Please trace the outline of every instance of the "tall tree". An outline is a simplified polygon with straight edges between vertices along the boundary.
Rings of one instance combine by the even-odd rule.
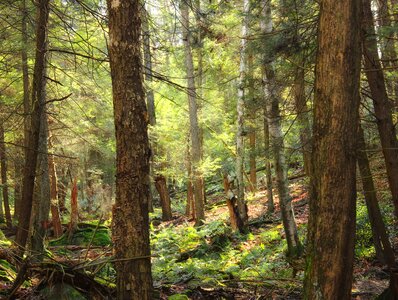
[[[113,94],[116,141],[116,201],[113,211],[113,240],[115,252],[115,266],[117,274],[117,299],[140,299],[147,300],[152,299],[152,287],[151,264],[149,237],[149,217],[148,210],[149,186],[149,166],[150,152],[147,131],[147,112],[142,77],[140,37],[141,31],[141,2],[137,0],[107,0],[109,19],[109,49]]]
[[[264,57],[263,68],[263,77],[265,100],[266,115],[273,158],[275,167],[276,181],[284,229],[288,246],[288,256],[292,258],[301,256],[302,246],[298,236],[297,228],[292,204],[292,200],[289,193],[289,189],[287,171],[287,164],[284,149],[284,137],[282,131],[281,118],[279,104],[281,96],[281,92],[276,78],[276,74],[273,59],[272,57]],[[263,34],[266,36],[273,32],[273,27],[271,9],[271,4],[268,0],[264,0],[263,7],[261,25]]]
[[[389,100],[382,68],[379,57],[377,40],[374,27],[374,23],[370,0],[363,0],[363,15],[364,19],[363,26],[363,53],[365,72],[369,86],[373,102],[375,115],[383,153],[386,164],[387,177],[392,196],[392,200],[395,208],[395,215],[398,219],[398,143],[395,126],[392,117],[392,106]]]
[[[239,80],[238,85],[237,114],[237,123],[236,146],[236,166],[237,188],[237,204],[239,213],[244,225],[247,223],[248,217],[247,206],[245,200],[245,195],[244,176],[245,172],[244,161],[244,138],[245,134],[244,125],[245,103],[245,91],[247,94],[247,89],[246,85],[247,79],[247,62],[248,58],[247,53],[247,42],[249,26],[249,0],[243,0],[243,17],[241,33],[240,54]]]
[[[0,149],[1,171],[1,178],[2,188],[3,200],[5,216],[6,223],[8,228],[12,228],[12,220],[10,210],[9,197],[8,188],[7,171],[8,169],[7,156],[5,144],[4,133],[4,125],[0,123]]]
[[[36,167],[38,154],[39,136],[44,99],[45,66],[47,26],[49,13],[49,0],[40,0],[37,4],[36,31],[36,47],[35,64],[33,77],[32,94],[32,111],[30,119],[31,129],[25,154],[25,165],[23,177],[22,199],[20,207],[18,225],[19,225],[15,242],[22,249],[25,247],[28,235],[32,206],[34,185],[36,174]]]
[[[38,261],[43,260],[44,244],[44,240],[47,228],[50,205],[50,179],[49,170],[48,141],[48,126],[46,105],[45,104],[42,110],[38,152],[37,179],[37,184],[39,192],[34,194],[32,205],[32,214],[31,218],[32,227],[30,239],[30,242],[33,258]],[[43,88],[45,91],[45,80]],[[45,99],[45,92],[43,95]]]
[[[309,245],[304,285],[304,299],[350,299],[352,280],[355,232],[356,174],[356,143],[359,101],[360,43],[361,7],[360,0],[337,1],[333,0],[325,0],[321,2],[318,37],[318,49],[315,74],[314,120],[313,135],[313,167],[311,181],[311,189],[309,230],[308,237]]]
[[[195,206],[195,214],[196,212],[195,221],[196,225],[200,225],[205,219],[204,210],[204,199],[202,175],[200,170],[201,156],[201,151],[200,132],[198,118],[198,113],[197,96],[195,84],[193,59],[190,39],[191,39],[189,15],[189,7],[187,2],[188,0],[182,0],[180,8],[181,10],[181,18],[182,32],[185,55],[185,65],[187,77],[188,89],[189,112],[190,126],[190,133],[192,148],[191,146],[192,168],[192,178],[194,190]]]
[[[271,161],[270,148],[269,127],[267,117],[266,107],[263,110],[264,118],[263,116],[264,136],[264,149],[266,169],[266,176],[267,198],[267,209],[268,213],[272,213],[274,212],[273,187],[272,178]]]

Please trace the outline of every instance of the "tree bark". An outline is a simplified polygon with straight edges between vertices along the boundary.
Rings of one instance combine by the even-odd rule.
[[[245,231],[245,227],[243,221],[240,216],[238,207],[237,203],[237,199],[231,188],[231,183],[226,173],[223,173],[223,178],[224,190],[227,196],[227,205],[229,212],[231,227],[233,231],[238,231],[243,232]]]
[[[21,47],[21,64],[23,80],[23,101],[24,123],[24,141],[23,139],[24,153],[25,153],[24,158],[26,157],[26,153],[29,146],[28,143],[30,131],[30,124],[31,104],[29,94],[29,78],[28,57],[27,53],[28,43],[28,35],[27,24],[28,12],[26,2],[26,0],[22,0],[21,5],[22,20],[21,21],[21,40],[22,42]],[[20,175],[16,177],[15,186],[18,192],[14,198],[14,219],[17,223],[22,199],[22,193],[21,189],[22,181],[21,170],[23,170],[23,165],[24,163],[21,158],[21,162],[15,162],[16,174]]]
[[[46,41],[47,25],[49,13],[49,0],[40,0],[37,5],[36,47],[36,53],[34,73],[33,77],[32,96],[32,111],[30,125],[31,130],[29,137],[28,147],[26,148],[24,173],[22,194],[22,198],[19,215],[18,229],[15,241],[22,252],[25,247],[28,236],[32,206],[36,167],[37,162],[39,139],[39,135],[41,124],[41,118],[44,101],[44,90],[43,90],[45,78],[44,79],[45,71]]]
[[[160,196],[162,211],[162,220],[164,221],[168,221],[172,219],[171,203],[168,189],[166,179],[163,175],[157,174],[154,179],[155,183],[155,186]]]
[[[65,212],[67,211],[65,204],[67,192],[68,183],[69,183],[67,172],[68,174],[68,172],[66,167],[62,167],[60,172],[57,172],[58,174],[61,173],[61,175],[58,182],[57,181],[58,189],[58,204],[61,215]]]
[[[271,146],[274,162],[276,177],[277,188],[278,192],[283,224],[288,247],[288,256],[292,258],[300,257],[302,250],[302,246],[298,236],[297,228],[292,204],[292,200],[289,194],[288,178],[287,173],[287,165],[284,150],[284,137],[282,131],[279,104],[280,93],[278,85],[272,59],[266,58],[263,71],[263,76],[265,99],[266,115],[269,128],[269,134],[271,142]],[[263,8],[263,16],[261,24],[262,30],[265,35],[270,34],[273,29],[270,1],[265,0]]]
[[[8,229],[12,227],[12,219],[10,211],[9,199],[8,186],[7,174],[8,168],[6,151],[4,135],[4,129],[3,124],[4,123],[0,124],[0,148],[1,170],[1,175],[2,189],[3,199],[5,218]]]
[[[58,204],[59,204],[58,199],[58,189],[57,176],[55,162],[54,155],[49,155],[48,160],[49,165],[50,187],[50,206],[52,218],[52,222],[54,231],[54,235],[56,238],[60,237],[63,233]],[[49,131],[49,148],[51,149],[53,145],[52,142],[52,138],[51,131]]]
[[[268,213],[272,213],[274,212],[273,187],[272,179],[271,166],[271,161],[269,135],[269,127],[266,115],[267,115],[266,110],[265,108],[264,111],[264,132],[265,162],[266,176],[267,198],[267,209]]]
[[[71,192],[71,196],[70,200],[71,208],[70,218],[68,238],[71,240],[75,231],[76,231],[78,223],[78,195],[77,178],[75,177],[72,184]]]
[[[140,46],[141,22],[141,2],[137,0],[108,0],[109,24],[109,50],[112,81],[114,110],[116,141],[116,200],[113,210],[113,242],[115,253],[115,267],[117,274],[116,284],[117,290],[117,299],[137,299],[148,300],[152,299],[151,258],[149,240],[149,216],[148,211],[149,183],[149,165],[150,153],[147,129],[147,112],[142,77]]]
[[[19,205],[21,201],[21,180],[22,176],[23,160],[23,156],[19,150],[14,161],[14,213],[13,218],[14,222],[17,222],[18,220],[19,209]]]
[[[188,88],[189,112],[190,126],[190,136],[192,145],[191,149],[192,161],[192,169],[195,204],[195,225],[197,226],[202,224],[205,219],[204,208],[204,204],[203,181],[201,180],[202,174],[200,170],[201,156],[201,150],[200,134],[198,118],[198,113],[194,75],[194,70],[191,46],[190,37],[189,12],[189,8],[186,0],[181,1],[181,19],[182,31],[185,54],[185,62],[187,78]]]
[[[304,299],[351,299],[351,292],[355,237],[356,179],[356,141],[359,110],[360,40],[361,9],[360,0],[337,1],[333,0],[324,0],[321,5],[318,35],[318,49],[315,74],[314,118],[313,137],[313,166],[311,182],[310,215],[308,237],[309,243],[304,285]]]
[[[244,122],[245,104],[247,89],[246,85],[247,79],[247,42],[249,22],[249,18],[248,16],[250,7],[249,0],[243,0],[243,18],[241,31],[240,60],[237,107],[237,124],[236,147],[236,167],[237,189],[237,204],[240,217],[243,221],[245,227],[246,226],[248,219],[247,205],[245,199],[244,172],[245,172],[244,163],[244,155],[245,157],[244,148],[244,136],[246,135],[244,127]]]
[[[50,185],[48,151],[48,126],[46,105],[44,105],[41,114],[41,121],[38,152],[38,162],[36,174],[37,174],[38,193],[34,195],[32,206],[32,216],[31,214],[32,224],[30,243],[33,261],[41,261],[44,257],[44,241],[47,229],[49,228],[49,224],[48,219],[50,207]],[[45,90],[45,80],[44,83],[43,90]],[[43,97],[45,100],[45,93],[43,93]]]
[[[255,193],[257,189],[257,184],[256,161],[256,111],[257,107],[255,107],[254,90],[254,73],[253,58],[252,51],[249,51],[248,56],[248,97],[249,111],[248,115],[249,123],[249,134],[248,132],[249,140],[249,148],[250,150],[249,155],[250,177],[250,188],[252,193]]]
[[[148,84],[150,86],[146,88],[146,99],[149,121],[150,126],[156,126],[156,117],[155,104],[154,93],[150,85],[153,79],[152,76],[152,59],[150,34],[149,23],[149,18],[150,16],[144,5],[142,10],[143,14],[142,20],[143,42],[144,65],[145,67],[144,74],[145,72],[145,80]],[[154,178],[154,158],[156,154],[156,137],[151,142],[151,149],[150,170],[151,178]],[[151,183],[150,188],[150,195],[148,205],[150,212],[153,212],[153,186]]]
[[[193,188],[192,183],[192,165],[190,149],[189,144],[190,139],[188,137],[187,148],[187,160],[186,164],[187,172],[187,197],[186,212],[186,216],[195,219],[195,205]]]
[[[365,72],[370,89],[374,107],[376,120],[380,138],[383,153],[386,164],[386,169],[388,181],[392,196],[392,200],[394,205],[396,218],[398,218],[398,143],[396,135],[396,130],[392,118],[392,106],[388,97],[384,76],[379,58],[378,49],[374,26],[373,16],[371,8],[371,4],[369,0],[363,0],[363,15],[364,19],[363,26],[363,53]]]

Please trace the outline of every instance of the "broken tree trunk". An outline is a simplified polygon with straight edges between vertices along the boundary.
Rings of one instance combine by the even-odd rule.
[[[162,211],[162,220],[164,221],[168,221],[172,219],[171,204],[169,192],[167,187],[167,183],[166,179],[163,175],[159,174],[157,175],[156,175],[154,179],[155,183],[155,186],[160,196]]]

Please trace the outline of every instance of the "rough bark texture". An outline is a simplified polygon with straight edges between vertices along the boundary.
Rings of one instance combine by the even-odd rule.
[[[231,226],[232,230],[237,231],[244,232],[245,229],[243,221],[240,216],[239,211],[237,204],[237,199],[231,188],[231,182],[229,179],[227,173],[223,174],[223,180],[224,190],[227,196],[227,205],[229,212]]]
[[[360,52],[360,0],[337,1],[333,0],[325,0],[321,2],[315,80],[313,143],[313,166],[311,184],[310,214],[308,240],[309,244],[305,276],[304,299],[350,299],[351,292],[355,234],[356,172],[356,142],[358,119],[359,96]]]
[[[267,119],[266,114],[266,109],[264,109],[264,132],[265,162],[266,176],[267,198],[267,209],[268,213],[273,213],[274,211],[273,188],[272,178],[271,167],[270,144],[269,139],[269,128]]]
[[[249,0],[243,0],[243,12],[244,16],[242,24],[241,34],[240,57],[240,63],[238,89],[237,110],[237,124],[236,147],[236,167],[237,189],[237,203],[240,216],[245,225],[247,223],[248,217],[247,207],[245,201],[245,197],[244,174],[245,170],[244,165],[244,138],[245,134],[244,125],[245,97],[245,92],[247,92],[246,82],[247,80],[247,46],[248,26]]]
[[[41,124],[41,112],[43,108],[44,98],[43,82],[46,81],[44,77],[46,46],[46,36],[49,11],[49,0],[40,0],[37,4],[36,52],[32,91],[32,111],[30,125],[31,131],[29,137],[28,146],[25,155],[25,166],[23,178],[22,198],[19,215],[19,225],[15,241],[22,251],[25,247],[28,235],[31,213],[36,169],[39,139],[39,133]]]
[[[186,2],[188,0],[183,0],[181,4],[181,15],[182,31],[185,54],[185,62],[187,78],[188,88],[189,112],[190,126],[190,136],[192,145],[191,149],[192,161],[192,169],[195,204],[195,225],[201,225],[205,218],[204,209],[204,197],[202,175],[199,168],[201,161],[201,150],[200,133],[198,119],[198,112],[194,74],[194,69],[191,46],[190,37],[189,12],[189,8]]]
[[[264,65],[263,76],[265,98],[266,115],[269,128],[269,134],[271,142],[271,146],[274,162],[277,187],[284,229],[288,246],[288,256],[293,258],[301,255],[302,247],[298,235],[296,223],[292,204],[292,200],[289,193],[287,170],[287,165],[284,150],[284,138],[281,126],[281,119],[279,105],[280,93],[272,60],[267,58]],[[273,29],[271,14],[271,7],[269,1],[264,1],[263,16],[261,24],[262,30],[264,34],[270,34]]]
[[[3,199],[5,218],[8,229],[12,227],[12,219],[10,211],[9,198],[8,187],[7,172],[8,168],[6,150],[4,136],[4,129],[3,124],[0,124],[0,148],[1,170],[1,177],[2,189]]]
[[[140,48],[141,19],[140,14],[141,1],[136,0],[108,0],[109,22],[109,49],[112,80],[116,141],[116,200],[113,210],[112,236],[115,254],[115,267],[117,274],[116,286],[117,290],[117,299],[135,299],[148,300],[152,299],[151,259],[150,255],[148,202],[149,192],[149,166],[150,152],[147,131],[147,112],[143,87]]]
[[[73,234],[77,228],[78,222],[78,192],[77,181],[76,177],[73,181],[71,191],[71,196],[70,200],[71,208],[70,218],[69,229],[69,240],[71,240],[73,235]]]
[[[164,176],[159,174],[160,175],[155,176],[154,180],[155,182],[155,186],[160,196],[161,205],[162,209],[162,220],[164,221],[168,221],[172,219],[171,203],[168,189],[166,179]]]
[[[365,72],[370,89],[374,107],[375,115],[384,157],[386,164],[386,168],[389,185],[392,195],[392,199],[395,209],[395,215],[398,219],[398,143],[396,135],[396,130],[392,118],[392,106],[388,97],[384,76],[379,58],[377,42],[375,33],[373,17],[371,8],[371,4],[369,0],[363,0],[363,15],[364,19],[363,26],[363,53]]]
[[[42,109],[38,153],[38,162],[36,174],[37,174],[37,179],[38,193],[34,195],[32,206],[32,224],[30,240],[30,245],[32,254],[32,258],[36,261],[40,261],[43,259],[44,249],[44,240],[48,226],[48,220],[50,205],[50,184],[48,156],[48,124],[46,112],[46,106]],[[43,93],[43,97],[45,98],[45,93]],[[42,83],[45,85],[45,81]],[[45,86],[43,88],[45,91]]]

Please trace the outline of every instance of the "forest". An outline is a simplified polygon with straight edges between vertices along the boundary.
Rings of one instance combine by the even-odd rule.
[[[394,0],[205,0],[0,0],[0,299],[130,299],[137,300],[232,299],[398,299],[398,138],[398,2]]]

